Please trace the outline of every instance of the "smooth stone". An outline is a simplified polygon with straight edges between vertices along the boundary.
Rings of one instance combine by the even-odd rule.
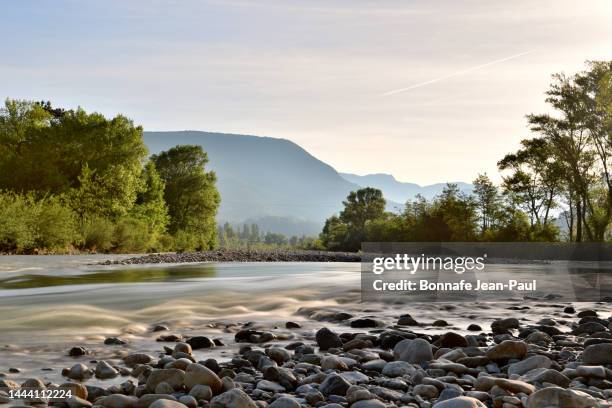
[[[198,404],[197,400],[192,396],[190,395],[184,395],[179,398],[179,403],[183,404],[189,408],[197,408]]]
[[[185,386],[189,391],[197,384],[207,385],[210,386],[214,394],[220,393],[222,387],[222,383],[218,375],[208,368],[198,363],[193,363],[186,368],[184,382]]]
[[[418,384],[413,388],[413,392],[416,396],[417,395],[426,399],[430,399],[434,398],[438,396],[438,390],[436,386],[423,384]]]
[[[265,391],[267,391],[275,393],[281,393],[287,391],[284,389],[286,388],[281,385],[277,383],[267,380],[260,380],[257,384],[256,388]]]
[[[397,325],[412,326],[419,326],[419,323],[413,318],[408,314],[404,314],[406,315],[401,315],[398,320]]]
[[[382,401],[375,399],[368,399],[366,400],[361,400],[356,402],[351,405],[351,408],[386,408],[386,406]]]
[[[548,357],[541,355],[534,355],[523,360],[519,362],[511,364],[508,368],[508,375],[522,375],[534,369],[541,368],[551,368],[552,362]]]
[[[601,343],[590,345],[584,349],[582,356],[582,361],[584,365],[603,365],[612,364],[612,343]]]
[[[343,371],[348,370],[348,367],[339,357],[331,355],[333,356],[324,356],[321,360],[321,368],[325,370],[328,369],[337,370],[341,370]]]
[[[396,361],[397,360],[403,361],[414,364],[419,364],[433,360],[433,354],[431,344],[423,339],[418,338],[413,340],[406,339],[397,343],[393,350],[393,355]]]
[[[440,337],[436,343],[440,347],[454,348],[457,347],[468,347],[468,342],[465,337],[459,334],[452,332],[447,332]]]
[[[177,401],[168,399],[158,399],[149,406],[149,408],[184,408],[187,406]]]
[[[68,407],[69,408],[88,408],[92,406],[93,404],[85,399],[76,396],[72,396],[72,397],[66,399],[65,402]]]
[[[294,398],[282,397],[277,399],[274,402],[268,406],[268,408],[301,408],[301,406]]]
[[[107,362],[103,360],[97,362],[95,370],[95,374],[96,378],[103,379],[107,379],[116,377],[120,373]]]
[[[153,361],[153,357],[149,355],[142,353],[133,353],[124,358],[124,363],[129,367],[133,367],[138,364],[148,364]]]
[[[77,380],[81,381],[86,379],[92,376],[92,372],[85,364],[79,363],[74,365],[70,368],[66,374],[66,377]]]
[[[536,369],[524,374],[521,378],[521,380],[531,383],[548,383],[557,385],[562,387],[566,387],[570,384],[570,379],[563,374],[553,369]]]
[[[186,340],[185,342],[190,345],[191,349],[193,350],[197,350],[199,349],[215,347],[215,345],[213,341],[209,338],[205,336],[195,336]]]
[[[207,385],[199,384],[197,384],[193,386],[189,392],[189,395],[193,396],[196,400],[209,400],[213,397],[213,393],[211,388]],[[223,377],[225,378],[223,379],[227,378],[229,377]]]
[[[462,397],[458,397],[449,399],[433,404],[433,408],[487,408],[487,406],[477,399],[470,397],[460,396]]]
[[[259,408],[259,406],[243,391],[241,389],[235,388],[219,395],[213,398],[210,402],[210,408]]]
[[[491,329],[494,334],[500,334],[512,329],[519,329],[519,323],[518,319],[514,318],[507,318],[505,319],[498,319],[491,323]]]
[[[406,375],[412,376],[417,372],[416,368],[409,363],[404,361],[395,361],[386,363],[382,370],[382,374],[389,377],[398,377]]]
[[[454,388],[446,388],[441,391],[437,400],[437,402],[441,402],[450,399],[458,397],[462,395],[461,391],[458,390]]]
[[[140,397],[137,402],[135,408],[147,408],[154,402],[160,399],[168,399],[176,401],[176,399],[174,396],[165,394],[145,394]]]
[[[136,406],[138,399],[134,396],[130,396],[119,394],[111,394],[113,395],[106,396],[101,399],[100,402],[96,401],[97,405],[98,403],[104,407],[109,408],[132,408]]]
[[[366,375],[358,371],[347,371],[339,374],[339,376],[346,380],[347,381],[352,384],[356,384],[365,382],[369,381],[369,377]]]
[[[324,327],[317,331],[316,336],[315,335],[317,344],[321,350],[327,350],[331,348],[336,348],[342,346],[342,341],[338,335],[327,328]]]
[[[147,379],[146,383],[146,387],[149,391],[153,392],[159,383],[164,382],[168,383],[175,391],[181,389],[185,381],[185,372],[181,370],[173,368],[168,369],[160,369],[151,371]]]
[[[545,408],[549,407],[570,408],[595,408],[599,407],[599,404],[595,398],[583,392],[576,390],[553,387],[549,387],[538,390],[529,397],[527,404],[527,408]]]
[[[157,394],[172,394],[174,391],[173,387],[171,386],[167,383],[162,381],[155,387],[154,393]]]
[[[490,359],[496,361],[501,360],[518,359],[522,359],[527,353],[527,346],[524,342],[520,341],[509,340],[505,340],[498,344],[492,347],[486,352],[486,356]]]
[[[336,395],[345,396],[347,391],[351,384],[344,378],[339,375],[332,374],[327,376],[320,386],[320,392],[327,396],[332,395]]]
[[[606,379],[606,369],[602,366],[578,366],[576,369],[576,373],[578,376],[590,378],[599,378]]]

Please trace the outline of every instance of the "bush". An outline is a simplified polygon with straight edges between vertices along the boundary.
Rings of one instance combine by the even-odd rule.
[[[105,252],[112,248],[113,244],[114,224],[108,219],[103,217],[95,216],[83,220],[81,223],[81,234],[84,248],[92,251]]]
[[[34,216],[29,200],[26,196],[10,193],[0,192],[0,250],[10,252],[23,252],[34,248],[36,240],[36,234],[33,225]]]
[[[114,244],[116,252],[127,253],[143,252],[148,250],[151,246],[152,236],[147,225],[143,220],[131,217],[125,217],[118,220],[115,230]]]

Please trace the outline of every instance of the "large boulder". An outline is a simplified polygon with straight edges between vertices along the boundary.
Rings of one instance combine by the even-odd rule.
[[[433,360],[433,354],[431,344],[423,339],[418,338],[413,340],[403,340],[396,344],[394,348],[393,353],[395,360],[404,361],[413,364],[421,364]]]

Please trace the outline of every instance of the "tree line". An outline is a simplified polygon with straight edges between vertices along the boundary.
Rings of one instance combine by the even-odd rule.
[[[455,185],[449,184],[440,195],[430,201],[418,196],[406,203],[404,210],[398,214],[385,211],[385,200],[380,190],[365,188],[349,194],[340,213],[327,219],[319,238],[321,245],[327,249],[357,251],[363,241],[378,242],[411,241],[416,242],[447,241],[555,241],[564,240],[572,242],[603,241],[612,239],[612,61],[588,61],[585,70],[573,75],[555,74],[545,97],[551,113],[526,115],[532,136],[521,141],[519,149],[503,157],[498,163],[503,182],[499,187],[493,184],[486,174],[480,175],[473,181],[474,189],[472,194],[462,194]]]
[[[126,117],[119,115],[109,119],[98,113],[87,113],[82,108],[68,110],[53,107],[49,102],[37,102],[7,99],[0,111],[0,252],[16,253],[90,251],[141,252],[150,251],[211,249],[217,245],[215,217],[220,201],[215,174],[204,169],[209,159],[200,146],[182,145],[149,157],[142,136],[143,130]]]
[[[245,223],[241,225],[233,226],[227,222],[222,225],[219,225],[217,234],[220,248],[227,249],[277,249],[281,248],[300,249],[322,249],[317,247],[317,240],[312,237],[294,235],[289,237],[283,234],[269,231],[264,232],[260,230],[259,224],[253,223],[251,224]]]

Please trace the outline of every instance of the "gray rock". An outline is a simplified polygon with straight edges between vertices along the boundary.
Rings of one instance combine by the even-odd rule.
[[[192,396],[190,395],[184,395],[179,398],[179,403],[183,404],[189,408],[197,408],[198,404],[197,400]]]
[[[197,385],[193,386],[189,392],[189,395],[193,396],[196,400],[209,400],[212,398],[213,394],[212,390],[208,385],[196,384]],[[227,378],[229,377],[223,377],[225,378],[223,379]]]
[[[521,378],[521,380],[531,383],[535,384],[536,383],[542,384],[543,383],[548,383],[558,385],[565,388],[569,386],[570,380],[567,376],[553,369],[536,369],[524,374]]]
[[[301,408],[301,406],[295,399],[286,397],[282,397],[277,399],[274,402],[268,406],[268,408]]]
[[[437,397],[438,395],[438,390],[435,386],[431,385],[421,384],[419,384],[414,387],[413,392],[414,394],[419,396],[425,399],[432,399]]]
[[[107,379],[116,377],[120,373],[107,362],[103,360],[97,362],[95,372],[95,376],[100,379]]]
[[[259,408],[257,404],[243,391],[240,389],[236,388],[229,391],[223,393],[213,398],[210,402],[210,408]]]
[[[470,397],[460,396],[462,397],[451,398],[434,404],[432,408],[486,408],[487,406],[477,399]]]
[[[370,379],[369,378],[368,376],[360,372],[356,371],[347,371],[339,374],[340,376],[341,377],[347,381],[352,384],[356,384],[366,382]]]
[[[77,363],[70,368],[66,374],[67,377],[73,379],[77,380],[82,381],[91,377],[93,373],[86,365],[81,363]]]
[[[138,364],[147,364],[153,361],[153,357],[149,355],[142,353],[133,353],[124,358],[124,363],[129,367],[133,367]]]
[[[149,408],[184,408],[187,406],[177,401],[166,399],[158,399],[149,406]]]
[[[591,396],[583,392],[575,390],[552,387],[541,389],[532,394],[528,399],[527,408],[545,408],[549,407],[572,408],[595,408],[599,407],[597,400]]]
[[[534,355],[523,360],[519,362],[512,364],[508,367],[508,374],[511,375],[515,374],[520,375],[524,374],[534,369],[541,368],[551,368],[552,362],[548,357],[541,355]]]
[[[417,338],[413,340],[406,339],[398,342],[394,348],[393,353],[395,360],[405,361],[409,363],[418,364],[433,360],[433,354],[431,344],[425,340]]]
[[[584,365],[603,365],[612,364],[612,343],[602,343],[598,344],[594,344],[590,345],[584,349],[582,356],[582,361]]]
[[[345,396],[347,391],[351,384],[347,380],[340,376],[335,374],[332,374],[327,376],[320,386],[320,392],[327,396],[332,395],[336,395]]]
[[[578,376],[590,378],[599,378],[606,379],[606,369],[602,366],[580,366],[576,368],[576,373]]]
[[[286,391],[284,387],[281,385],[277,383],[267,380],[260,380],[257,384],[256,388],[265,391],[267,391],[275,393],[281,393]]]
[[[386,363],[382,371],[382,374],[389,377],[397,377],[405,375],[413,376],[416,372],[416,368],[409,363],[405,361],[394,361],[392,362]]]
[[[454,388],[446,388],[441,391],[437,400],[437,402],[441,402],[450,399],[458,397],[462,395],[461,391],[458,390]]]
[[[351,408],[385,408],[386,406],[382,401],[375,399],[369,399],[367,400],[362,400],[358,401],[351,405]]]
[[[174,392],[174,388],[164,381],[162,381],[156,385],[155,390],[154,389],[155,394],[171,394]]]

